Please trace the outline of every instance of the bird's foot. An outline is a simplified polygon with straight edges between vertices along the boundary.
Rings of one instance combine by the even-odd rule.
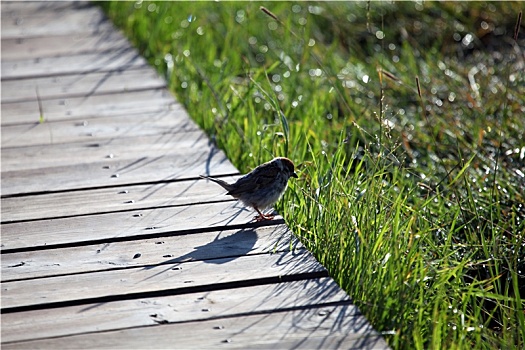
[[[258,215],[253,218],[257,221],[255,222],[259,222],[267,220],[272,220],[274,219],[274,215],[270,214],[265,215],[260,211],[256,209],[259,215]]]

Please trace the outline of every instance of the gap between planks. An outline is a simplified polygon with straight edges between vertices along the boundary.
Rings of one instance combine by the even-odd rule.
[[[296,310],[275,310],[274,312],[216,319],[153,326],[77,335],[17,343],[6,344],[6,349],[42,348],[56,348],[71,347],[88,349],[101,347],[121,349],[136,348],[169,348],[177,347],[187,349],[218,349],[222,348],[233,349],[267,349],[271,348],[288,349],[302,348],[307,349],[387,349],[388,347],[380,335],[369,325],[364,317],[355,314],[353,305],[337,304],[327,306],[323,305]]]
[[[145,113],[137,112],[122,115],[95,117],[68,120],[39,122],[10,125],[1,125],[1,144],[3,150],[16,147],[20,148],[32,146],[40,146],[62,144],[66,143],[71,144],[80,142],[89,143],[101,142],[111,139],[131,137],[173,134],[200,130],[194,121],[184,116],[185,111],[181,107]]]
[[[221,187],[212,182],[201,179],[193,178],[171,182],[151,183],[135,185],[124,185],[116,187],[96,188],[73,190],[53,193],[16,195],[2,198],[1,215],[3,223],[9,223],[47,219],[54,219],[78,216],[95,215],[112,212],[120,212],[141,209],[149,209],[228,201],[232,200]],[[224,174],[217,176],[230,183],[236,181],[239,177]],[[57,203],[61,203],[59,216],[52,206]]]
[[[222,318],[274,312],[278,310],[304,309],[310,307],[319,307],[336,303],[350,303],[350,299],[337,285],[332,279],[326,277],[317,279],[311,279],[273,284],[266,284],[179,295],[155,297],[71,306],[53,310],[37,310],[20,313],[3,314],[2,339],[4,343],[52,337],[76,335],[84,333],[150,326],[204,320],[218,320]],[[349,308],[353,308],[351,315],[358,316],[360,313],[356,306],[348,305]]]
[[[36,94],[38,89],[38,95],[42,101],[48,100],[84,97],[94,95],[113,94],[134,91],[139,91],[162,88],[166,86],[165,81],[158,76],[156,72],[149,67],[135,67],[137,68],[123,70],[117,69],[112,71],[91,73],[90,74],[57,75],[52,77],[38,78],[30,78],[2,81],[2,104],[21,102],[34,102],[37,96]]]
[[[174,265],[192,261],[198,261],[214,259],[234,259],[238,256],[282,252],[291,248],[295,250],[304,248],[297,238],[295,238],[285,224],[275,224],[268,226],[244,227],[236,229],[232,228],[218,228],[212,231],[183,235],[160,237],[150,237],[146,239],[129,241],[113,242],[105,241],[97,244],[81,245],[75,245],[55,249],[35,250],[20,252],[3,253],[1,261],[2,275],[2,282],[8,282],[95,272],[120,269]]]
[[[327,277],[327,270],[318,263],[308,251],[301,249],[297,251],[241,256],[234,258],[222,258],[173,264],[169,266],[159,265],[144,267],[137,267],[121,270],[100,271],[78,274],[2,283],[2,313],[18,312],[36,309],[127,299],[132,299],[149,296],[180,294],[198,291],[225,289],[240,285],[244,286],[310,278]],[[58,290],[67,290],[67,293],[57,293]]]

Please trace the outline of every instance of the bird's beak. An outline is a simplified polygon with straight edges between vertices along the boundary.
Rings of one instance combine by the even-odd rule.
[[[293,174],[291,176],[295,178],[298,178],[298,176],[294,171]]]

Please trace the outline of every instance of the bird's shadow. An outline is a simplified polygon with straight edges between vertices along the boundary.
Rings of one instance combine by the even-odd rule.
[[[224,264],[243,256],[247,255],[254,247],[258,238],[255,228],[248,228],[239,230],[232,234],[222,237],[220,236],[225,234],[220,231],[213,241],[206,244],[194,247],[193,251],[178,257],[156,264],[144,267],[144,270],[149,270],[160,267],[164,267],[162,270],[146,279],[150,279],[170,270],[177,269],[180,264],[190,261],[202,261],[211,264]]]

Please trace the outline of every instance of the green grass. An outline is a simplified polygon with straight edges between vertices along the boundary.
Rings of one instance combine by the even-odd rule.
[[[109,2],[100,5],[166,79],[179,100],[243,173],[274,156],[287,156],[297,164],[299,176],[276,207],[283,214],[288,225],[346,291],[394,349],[522,349],[525,345],[525,120],[524,25],[516,42],[513,37],[521,3],[398,2],[303,3],[187,2],[165,3],[138,2]],[[260,11],[261,4],[272,13]]]

